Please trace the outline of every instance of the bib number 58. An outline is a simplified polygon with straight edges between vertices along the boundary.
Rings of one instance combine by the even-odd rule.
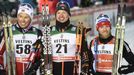
[[[25,45],[21,44],[17,44],[16,47],[16,53],[21,54],[23,53],[28,54],[30,53],[31,45],[27,44]]]

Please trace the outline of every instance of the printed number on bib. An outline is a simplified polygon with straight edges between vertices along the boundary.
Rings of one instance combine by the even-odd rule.
[[[64,50],[64,53],[67,53],[67,44],[61,45],[63,44],[57,44],[56,47],[58,48],[56,52],[57,53],[62,53],[61,49],[63,46]]]
[[[23,53],[28,54],[30,53],[31,45],[27,44],[25,45],[21,44],[17,44],[16,47],[16,53],[21,54]]]

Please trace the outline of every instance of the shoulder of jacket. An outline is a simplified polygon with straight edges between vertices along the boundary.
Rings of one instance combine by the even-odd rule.
[[[98,36],[96,36],[91,40],[90,44],[94,44],[94,43],[98,38]]]

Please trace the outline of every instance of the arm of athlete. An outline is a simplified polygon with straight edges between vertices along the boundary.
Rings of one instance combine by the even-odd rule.
[[[128,65],[123,65],[118,69],[120,70],[118,70],[120,74],[127,74],[133,72],[134,72],[134,59],[133,61],[134,56],[133,52],[132,52],[130,47],[129,46],[127,42],[124,42],[123,52],[123,56],[128,63]]]
[[[4,58],[5,46],[4,33],[3,28],[0,32],[0,74],[5,75],[6,75],[6,72],[4,68],[4,62],[3,64],[4,61],[3,56]]]
[[[43,49],[43,45],[41,40],[42,36],[42,34],[40,30],[38,30],[38,39],[36,41],[33,45],[33,47],[29,57],[29,62],[30,60],[29,64],[28,64],[25,72],[24,75],[30,75],[35,74],[37,70],[41,64],[42,63],[41,58],[41,54]]]

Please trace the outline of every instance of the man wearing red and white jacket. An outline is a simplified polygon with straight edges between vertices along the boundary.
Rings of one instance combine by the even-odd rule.
[[[111,26],[110,19],[107,15],[103,14],[99,15],[96,21],[96,28],[98,32],[98,36],[95,37],[90,43],[90,47],[89,47],[92,52],[93,52],[95,60],[94,61],[94,67],[93,67],[96,73],[94,74],[97,75],[111,75],[112,73],[112,63],[114,62],[113,59],[114,46],[115,42],[115,38],[111,33]],[[131,50],[128,44],[128,42],[127,44],[124,40],[123,51],[123,56],[125,59],[129,64],[130,65],[134,65],[134,59],[133,61],[134,55]],[[129,74],[130,70],[129,68],[131,67],[128,67],[129,71],[128,72]],[[125,74],[125,69],[124,72]]]
[[[33,52],[33,45],[42,35],[41,31],[31,25],[31,24],[33,17],[33,8],[30,4],[26,3],[22,3],[24,4],[20,4],[17,15],[17,24],[13,25],[12,26],[13,38],[13,42],[15,57],[16,75],[24,75],[24,73],[28,64],[30,64],[28,63],[34,60],[29,60],[30,53]],[[7,56],[6,53],[5,39],[6,40],[4,37],[4,29],[2,29],[0,33],[0,74],[4,75],[5,74],[9,74],[7,73],[8,69],[8,68],[6,67],[11,65],[7,65],[6,60],[5,62],[6,58],[5,56]],[[40,58],[40,54],[39,56],[40,51],[34,51],[36,52],[35,55],[36,57],[34,58],[38,59]]]

